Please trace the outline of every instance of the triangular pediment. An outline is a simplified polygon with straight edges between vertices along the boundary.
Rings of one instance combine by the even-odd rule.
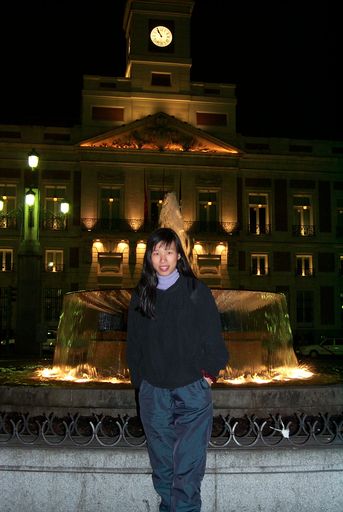
[[[100,148],[108,148],[114,150],[146,150],[176,152],[211,153],[226,154],[238,154],[239,150],[233,146],[226,143],[187,123],[167,114],[161,112],[114,129],[108,132],[84,141],[80,145],[81,147]]]

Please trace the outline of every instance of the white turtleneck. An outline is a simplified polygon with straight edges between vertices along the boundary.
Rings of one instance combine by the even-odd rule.
[[[166,276],[160,275],[157,273],[158,282],[157,287],[157,289],[164,290],[168,289],[171,286],[176,282],[179,277],[179,273],[176,267],[173,272]]]

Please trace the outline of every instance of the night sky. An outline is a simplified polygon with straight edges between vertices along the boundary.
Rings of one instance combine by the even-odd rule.
[[[340,18],[331,1],[317,5],[306,2],[231,2],[227,0],[196,0],[193,13],[191,39],[193,65],[190,78],[195,81],[233,83],[237,85],[237,130],[244,135],[316,139],[343,140],[343,110],[341,69],[342,59],[342,34]],[[71,125],[79,123],[82,82],[82,74],[110,76],[123,76],[125,68],[125,43],[122,25],[125,0],[96,1],[90,9],[85,3],[74,0],[47,1],[41,0],[23,3],[6,2],[2,9],[0,103],[0,123]]]

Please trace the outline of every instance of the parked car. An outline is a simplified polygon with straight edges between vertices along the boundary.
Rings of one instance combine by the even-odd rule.
[[[339,356],[343,356],[343,338],[325,338],[318,344],[302,345],[296,348],[296,353],[303,356],[317,357],[322,355],[331,356],[337,355]]]
[[[5,338],[1,339],[0,344],[0,345],[5,346],[14,346],[15,342],[15,338],[13,337]]]
[[[55,348],[57,336],[57,330],[51,329],[47,331],[46,339],[43,341],[42,346],[42,352],[49,353],[53,353]]]

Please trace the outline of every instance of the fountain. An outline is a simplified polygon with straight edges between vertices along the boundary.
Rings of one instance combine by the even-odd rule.
[[[62,315],[61,315],[51,376],[63,375],[80,379],[96,379],[130,383],[125,357],[127,309],[131,294],[131,290],[74,291],[65,295]],[[280,375],[280,368],[297,368],[297,359],[293,349],[292,337],[284,294],[255,291],[237,290],[212,290],[222,320],[223,334],[230,353],[230,366],[222,369],[219,382],[223,383],[231,381],[243,375],[251,380],[253,376],[270,379]]]
[[[312,373],[309,368],[299,365],[293,347],[293,342],[285,296],[279,293],[260,291],[221,289],[211,289],[221,316],[224,338],[230,353],[229,365],[221,370],[217,384],[213,388],[214,408],[218,414],[267,414],[292,414],[296,410],[312,413],[320,408],[333,412],[341,411],[343,400],[340,377],[323,379],[323,375]],[[133,392],[125,357],[127,312],[132,289],[114,289],[110,290],[90,290],[71,292],[65,295],[58,329],[57,340],[52,367],[39,368],[28,376],[24,383],[36,386],[34,394],[29,386],[14,393],[11,388],[2,386],[2,402],[11,404],[10,409],[18,410],[28,407],[36,411],[62,409],[63,411],[72,409],[136,415],[136,396]],[[178,232],[186,252],[191,259],[191,247],[183,226],[182,216],[174,192],[166,195],[160,216],[160,225],[170,227]],[[327,384],[333,384],[328,391]]]
[[[66,376],[77,379],[98,379],[129,383],[129,374],[125,359],[125,350],[127,309],[131,294],[131,290],[96,290],[66,293],[58,330],[58,336],[51,376]],[[237,382],[242,376],[250,381],[254,378],[269,380],[279,379],[281,375],[297,368],[298,364],[293,348],[292,336],[285,297],[280,293],[240,290],[212,290],[222,321],[223,333],[230,355],[230,366],[223,368],[220,374],[219,383]],[[166,193],[160,215],[160,227],[172,227],[179,235],[186,253],[191,261],[191,248],[175,193]],[[302,378],[311,376],[311,372],[302,372]]]

